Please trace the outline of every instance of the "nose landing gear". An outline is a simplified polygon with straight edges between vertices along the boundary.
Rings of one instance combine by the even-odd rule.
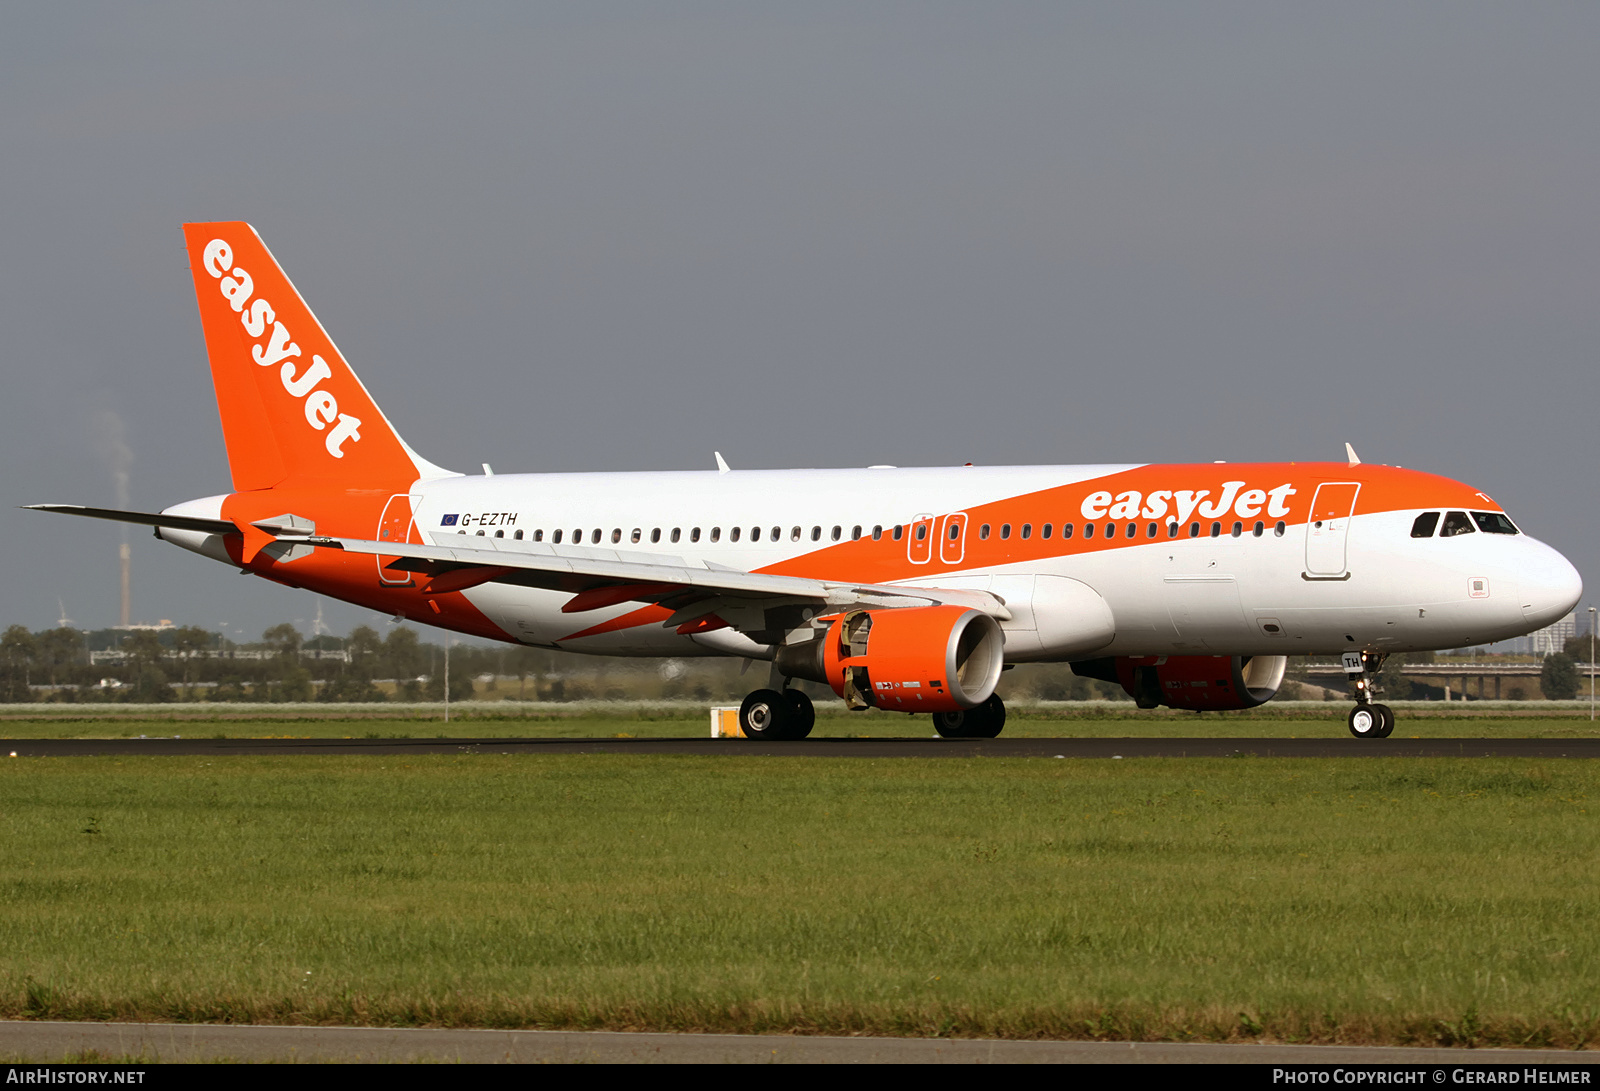
[[[1395,724],[1395,714],[1389,706],[1370,700],[1375,691],[1374,678],[1386,655],[1374,652],[1344,652],[1342,659],[1344,668],[1352,684],[1357,705],[1348,715],[1348,726],[1352,735],[1358,738],[1387,738],[1392,734]]]

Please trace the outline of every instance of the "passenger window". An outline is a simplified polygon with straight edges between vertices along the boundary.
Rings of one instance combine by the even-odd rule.
[[[1414,538],[1431,538],[1435,533],[1441,513],[1437,511],[1423,513],[1416,518],[1411,529],[1410,536]]]
[[[639,544],[642,539],[642,528],[633,528],[630,535],[630,540],[632,544]]]
[[[650,539],[651,543],[659,543],[661,535],[661,528],[653,528],[651,532]]]
[[[790,537],[792,541],[800,541],[802,534],[802,528],[798,526],[795,526],[791,528]]]
[[[770,540],[777,543],[781,538],[781,528],[776,526],[771,529],[770,536]]]
[[[1259,538],[1263,536],[1265,526],[1262,521],[1255,521],[1252,532],[1255,537]]]
[[[500,529],[495,531],[494,537],[499,538],[504,538],[504,529]]]
[[[839,541],[842,535],[841,528],[838,526],[833,526],[830,536],[832,541]]]
[[[851,540],[856,542],[862,538],[862,528],[859,524],[852,527]]]
[[[559,544],[562,542],[563,532],[560,528],[553,531],[552,538],[552,543]]]
[[[1471,521],[1465,512],[1457,511],[1451,511],[1444,517],[1443,526],[1440,533],[1440,537],[1450,537],[1475,532]]]
[[[1041,525],[1041,538],[1047,540],[1052,537],[1053,528],[1052,524],[1047,523]]]
[[[476,532],[476,536],[485,536],[487,531],[481,529]]]
[[[979,536],[980,540],[987,540],[990,536],[991,529],[989,524],[981,524],[979,530]]]
[[[1176,521],[1168,523],[1167,530],[1167,538],[1172,539],[1177,537],[1180,529],[1180,525]]]
[[[1125,537],[1129,539],[1135,538],[1137,534],[1137,524],[1132,522],[1131,522],[1126,525]]]
[[[1000,536],[1001,540],[1008,540],[1011,535],[1011,524],[1007,523],[1002,525],[1000,532]]]
[[[690,541],[696,543],[700,540],[701,534],[701,528],[695,527],[690,530]]]
[[[622,533],[620,528],[614,528],[611,534],[611,542],[614,544],[620,544]]]
[[[1153,522],[1148,524],[1147,531],[1147,538],[1153,539],[1157,537],[1158,531],[1158,524]]]
[[[1194,522],[1190,524],[1189,531],[1189,538],[1196,538],[1200,536],[1201,530],[1201,524],[1198,522]]]
[[[710,541],[714,543],[718,542],[720,539],[720,527],[712,527],[710,534]]]
[[[740,540],[742,528],[736,526],[730,529],[730,541],[735,542]]]
[[[1084,539],[1091,539],[1094,537],[1095,529],[1095,524],[1086,522],[1083,535]]]
[[[519,529],[513,532],[513,540],[522,540],[524,536],[522,530]]]
[[[902,540],[904,531],[903,525],[894,525],[892,532],[892,539],[897,542]]]
[[[1480,530],[1486,533],[1497,534],[1517,534],[1518,530],[1504,513],[1492,512],[1481,512],[1473,511],[1471,516]]]
[[[1073,536],[1074,524],[1070,523],[1064,523],[1062,526],[1062,539],[1069,539]]]
[[[1022,527],[1020,533],[1020,538],[1023,540],[1027,540],[1031,538],[1032,530],[1032,525],[1025,523]]]
[[[1236,521],[1232,525],[1231,532],[1231,536],[1235,538],[1241,537],[1243,528],[1242,522]]]
[[[591,532],[591,544],[597,544],[601,541],[602,532],[598,527]]]
[[[819,541],[821,537],[821,526],[814,526],[811,533],[811,541]]]
[[[679,543],[681,536],[681,528],[676,527],[672,529],[670,536],[670,541],[673,543]]]
[[[882,539],[883,529],[881,525],[874,525],[871,536],[873,541],[878,541]]]
[[[542,529],[537,529],[533,531],[532,537],[532,541],[537,542],[542,542],[544,533]]]
[[[959,539],[962,523],[953,521],[948,524],[948,537],[950,541],[955,541]]]
[[[1104,536],[1108,539],[1114,538],[1116,534],[1116,525],[1113,523],[1107,523],[1104,532]]]
[[[1275,536],[1280,537],[1284,536],[1286,529],[1286,525],[1284,521],[1280,520],[1275,524],[1274,531]]]
[[[1215,538],[1219,537],[1221,533],[1221,522],[1212,522],[1210,532],[1210,537]]]

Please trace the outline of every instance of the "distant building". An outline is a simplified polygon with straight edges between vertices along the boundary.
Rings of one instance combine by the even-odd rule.
[[[1492,652],[1510,654],[1528,654],[1542,656],[1563,651],[1566,640],[1577,635],[1577,621],[1575,612],[1554,623],[1529,635],[1499,642],[1492,646]]]

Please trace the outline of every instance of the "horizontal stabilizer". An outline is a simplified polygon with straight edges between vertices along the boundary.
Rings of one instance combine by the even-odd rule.
[[[148,513],[89,507],[78,505],[39,504],[22,506],[28,510],[36,510],[75,515],[134,524],[179,529],[218,534],[240,532],[238,528],[232,521],[156,513]]]

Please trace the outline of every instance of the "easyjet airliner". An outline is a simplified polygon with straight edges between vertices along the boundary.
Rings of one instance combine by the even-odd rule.
[[[583,653],[625,656],[732,656],[771,663],[769,683],[743,700],[742,727],[749,738],[801,739],[812,729],[813,705],[791,680],[825,682],[850,707],[930,714],[942,736],[994,737],[1006,714],[994,687],[1007,663],[1067,661],[1078,674],[1121,684],[1140,706],[1219,711],[1259,706],[1278,691],[1289,655],[1342,655],[1356,695],[1348,726],[1357,737],[1387,737],[1395,716],[1374,697],[1372,676],[1388,653],[1482,644],[1530,632],[1566,615],[1582,595],[1578,573],[1556,550],[1523,534],[1496,502],[1471,486],[1426,473],[1347,460],[1330,463],[900,468],[746,471],[660,472],[464,476],[430,464],[401,439],[250,225],[242,223],[187,224],[187,242],[234,490],[149,514],[49,504],[40,508],[151,525],[159,538],[248,573],[472,636]]]

